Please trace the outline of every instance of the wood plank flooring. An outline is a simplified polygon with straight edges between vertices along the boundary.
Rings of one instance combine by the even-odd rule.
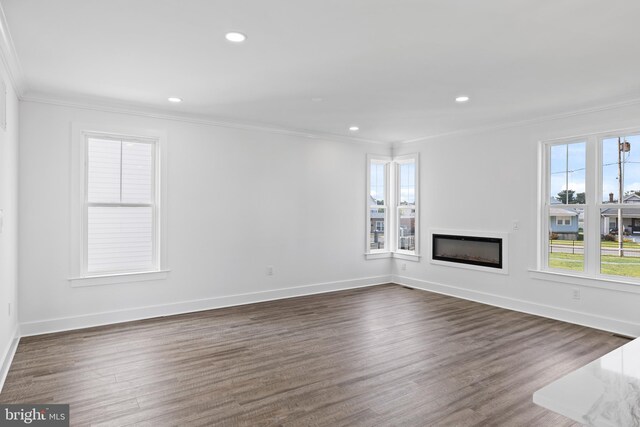
[[[0,399],[4,403],[70,403],[72,425],[235,426],[357,426],[405,425],[410,426],[572,426],[572,421],[532,404],[532,393],[540,387],[627,342],[605,332],[394,285],[385,285],[352,290],[25,338],[21,340]]]

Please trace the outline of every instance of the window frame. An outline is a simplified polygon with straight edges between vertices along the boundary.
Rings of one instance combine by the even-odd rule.
[[[387,156],[376,155],[368,154],[366,160],[366,193],[365,204],[366,206],[365,255],[374,257],[386,254],[391,253],[390,242],[389,237],[386,230],[390,230],[389,223],[390,218],[389,211],[390,189],[390,178],[391,158]],[[371,207],[369,200],[371,193],[371,165],[374,163],[384,164],[385,178],[384,176],[385,192],[385,205],[379,205],[379,209],[384,209],[385,234],[384,238],[385,240],[383,249],[371,249]]]
[[[408,256],[418,256],[419,254],[419,201],[419,157],[418,153],[415,153],[401,156],[399,156],[393,159],[394,175],[395,179],[394,186],[394,240],[394,244],[392,250],[396,254]],[[400,209],[414,209],[415,213],[415,222],[414,251],[399,249],[400,228]],[[414,204],[400,205],[400,187],[401,183],[400,174],[400,164],[414,163]]]
[[[590,161],[590,142],[586,136],[578,136],[576,137],[566,138],[542,142],[542,171],[541,188],[542,192],[539,226],[541,233],[539,237],[539,269],[543,271],[578,276],[587,276],[591,265],[588,254],[591,243],[590,233],[588,232],[590,223],[589,219],[590,215],[588,207],[594,196],[593,187],[590,183],[589,165]],[[584,241],[583,267],[582,271],[562,269],[549,266],[548,242],[550,234],[550,210],[552,206],[561,209],[582,209],[583,215],[583,229]],[[551,147],[562,145],[574,144],[577,143],[585,143],[585,204],[568,204],[564,203],[550,204],[551,197],[555,197],[550,190]],[[556,225],[565,225],[558,224],[556,219]]]
[[[616,130],[541,141],[539,147],[539,197],[537,269],[531,270],[535,278],[574,283],[572,277],[588,280],[586,286],[640,293],[640,278],[628,276],[604,274],[601,270],[601,255],[600,246],[601,238],[600,221],[602,209],[635,208],[632,204],[616,203],[606,203],[602,200],[603,192],[603,141],[607,139],[635,135],[640,135],[640,127]],[[578,271],[549,267],[548,249],[550,196],[550,151],[552,146],[569,144],[578,142],[585,142],[585,204],[554,204],[553,207],[575,209],[583,209],[584,263],[584,271]],[[640,206],[636,207],[640,213]]]
[[[389,156],[370,154],[366,155],[366,170],[365,225],[365,259],[388,258],[392,257],[416,262],[420,260],[419,249],[420,224],[419,215],[419,153],[414,153],[393,158]],[[373,161],[385,163],[385,205],[380,205],[385,211],[384,225],[385,233],[385,249],[371,250],[371,235],[370,231],[371,223],[370,206],[369,202],[371,187],[371,165]],[[411,251],[398,249],[398,236],[399,212],[400,208],[408,208],[415,209],[415,250]],[[413,205],[399,205],[399,163],[415,162],[415,199]]]
[[[132,128],[96,126],[77,123],[72,123],[71,161],[70,222],[70,271],[69,280],[72,287],[100,285],[163,279],[168,278],[167,257],[166,210],[166,164],[167,156],[165,131]],[[148,269],[88,272],[87,264],[88,250],[88,207],[93,206],[148,206],[148,204],[128,203],[90,203],[88,199],[88,139],[96,138],[153,144],[153,180],[152,185],[153,199],[152,203],[153,227],[153,265]]]
[[[83,239],[81,274],[84,277],[90,277],[119,274],[153,272],[159,271],[159,256],[160,252],[159,243],[159,223],[158,219],[159,215],[158,203],[159,197],[159,176],[157,172],[158,156],[158,138],[151,138],[133,137],[121,135],[106,135],[102,133],[90,132],[83,132],[85,157],[84,180],[83,192],[84,192],[82,229]],[[105,207],[109,208],[126,207],[150,207],[152,214],[152,262],[149,269],[111,270],[88,271],[88,215],[90,207]],[[93,202],[88,201],[89,193],[88,170],[89,166],[88,149],[89,139],[98,138],[102,140],[118,141],[122,144],[129,142],[147,144],[152,145],[152,178],[151,189],[152,199],[149,203]]]

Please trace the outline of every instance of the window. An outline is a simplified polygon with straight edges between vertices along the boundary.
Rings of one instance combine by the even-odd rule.
[[[579,140],[544,143],[543,211],[541,226],[543,243],[541,266],[546,269],[569,272],[573,271],[586,276],[624,279],[628,281],[640,281],[640,132],[626,132],[618,134],[591,135]]]
[[[165,264],[163,257],[162,226],[163,218],[161,206],[162,195],[161,186],[162,168],[160,156],[162,138],[158,136],[140,136],[79,130],[74,126],[74,134],[77,133],[72,152],[73,170],[72,191],[72,251],[78,262],[72,268],[72,280],[136,275],[138,280],[160,277],[151,273],[158,273]],[[103,281],[95,284],[112,283]]]
[[[396,251],[411,254],[416,254],[416,243],[417,235],[416,231],[417,195],[417,156],[411,155],[396,159],[394,163],[396,171],[396,213]]]
[[[369,155],[367,163],[367,233],[366,254],[394,254],[411,257],[417,255],[417,243],[418,235],[417,230],[418,160],[417,155],[402,156],[392,160],[386,157]]]
[[[369,156],[368,161],[368,170],[367,185],[368,189],[367,204],[367,222],[368,226],[367,239],[367,253],[387,252],[391,249],[388,246],[388,240],[385,235],[385,224],[388,219],[389,170],[390,164],[389,159],[384,157]]]
[[[155,240],[156,206],[154,170],[155,166],[155,142],[149,141],[126,139],[116,139],[99,136],[87,136],[87,188],[85,208],[86,224],[86,274],[110,272],[152,271],[157,269],[157,248]]]

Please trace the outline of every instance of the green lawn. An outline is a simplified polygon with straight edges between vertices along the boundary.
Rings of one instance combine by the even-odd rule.
[[[631,277],[640,277],[640,257],[620,257],[612,255],[605,255],[601,257],[601,270],[602,274],[615,275]],[[560,253],[551,253],[549,256],[549,266],[553,268],[567,269],[569,270],[582,271],[584,267],[584,260],[583,255],[579,255]]]

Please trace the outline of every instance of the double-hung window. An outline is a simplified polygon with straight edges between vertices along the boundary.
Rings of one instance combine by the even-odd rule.
[[[417,232],[417,200],[418,194],[417,190],[418,186],[417,173],[418,160],[416,155],[410,155],[401,157],[394,160],[396,189],[395,194],[396,242],[395,252],[413,255],[417,254],[416,246]]]
[[[541,226],[542,236],[541,267],[545,270],[579,274],[585,276],[640,282],[640,132],[631,131],[589,135],[578,139],[543,143],[544,162]]]
[[[123,127],[103,129],[90,125],[73,123],[71,151],[70,275],[69,280],[72,287],[114,284],[164,279],[168,277],[165,203],[166,197],[166,131]]]
[[[136,138],[126,138],[87,134],[86,139],[86,185],[84,210],[85,220],[85,274],[90,275],[112,273],[143,272],[158,270],[157,207],[156,174],[156,141]]]
[[[547,189],[545,200],[544,226],[548,228],[545,238],[545,251],[548,268],[578,271],[584,271],[585,240],[584,235],[586,215],[585,211],[586,179],[586,155],[587,145],[586,141],[577,140],[546,145],[548,170],[547,175]]]
[[[408,155],[392,159],[388,157],[369,155],[367,159],[367,163],[366,250],[367,256],[377,257],[383,254],[400,256],[404,255],[409,257],[418,255],[418,166],[418,155]]]
[[[367,193],[367,253],[378,253],[389,252],[390,249],[389,240],[385,234],[385,229],[388,229],[388,212],[390,159],[382,156],[368,156]]]

